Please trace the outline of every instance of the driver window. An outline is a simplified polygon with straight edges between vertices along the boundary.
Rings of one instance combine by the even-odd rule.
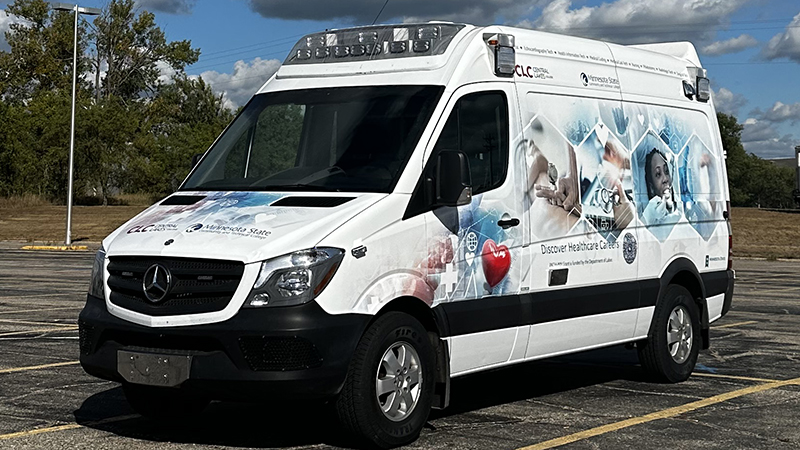
[[[457,150],[462,152],[468,157],[473,185],[473,194],[478,194],[495,188],[501,185],[505,178],[508,158],[508,109],[505,95],[501,92],[481,92],[467,95],[461,98],[453,109],[434,148],[431,158],[436,158],[441,150]]]

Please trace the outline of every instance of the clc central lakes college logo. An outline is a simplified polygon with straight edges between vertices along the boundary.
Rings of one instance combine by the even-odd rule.
[[[160,264],[152,264],[146,271],[143,277],[143,293],[148,300],[153,303],[158,303],[164,300],[168,294],[172,284],[172,275],[168,268]]]
[[[184,233],[210,233],[212,234],[265,239],[273,233],[269,230],[250,226],[236,226],[222,225],[210,223],[193,223],[183,230]],[[175,223],[156,223],[158,224],[138,225],[128,229],[127,234],[165,232],[169,231],[174,232],[179,232],[179,225]]]

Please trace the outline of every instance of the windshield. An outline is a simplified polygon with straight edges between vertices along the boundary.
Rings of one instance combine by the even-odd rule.
[[[255,96],[215,144],[183,185],[181,190],[245,190],[249,191],[286,190],[375,192],[389,193],[393,189],[444,88],[429,86],[382,86],[315,89],[268,93]]]

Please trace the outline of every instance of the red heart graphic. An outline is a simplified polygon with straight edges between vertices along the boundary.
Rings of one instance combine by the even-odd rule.
[[[511,262],[510,252],[507,246],[503,245],[498,246],[494,241],[490,239],[485,242],[482,249],[482,265],[486,280],[491,287],[496,286],[507,274],[510,268]]]

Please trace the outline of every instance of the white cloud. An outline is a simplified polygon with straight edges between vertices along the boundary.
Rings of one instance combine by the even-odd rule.
[[[788,122],[793,125],[800,122],[800,102],[789,104],[785,104],[779,101],[777,101],[773,106],[765,111],[758,110],[758,108],[749,113],[757,119],[772,123],[777,123]]]
[[[554,0],[544,8],[540,17],[533,21],[523,21],[520,26],[608,40],[620,43],[646,43],[662,41],[690,41],[697,42],[710,41],[718,27],[725,24],[730,16],[750,0],[619,0],[594,6],[585,6],[573,9],[571,0]]]
[[[171,14],[190,14],[197,0],[137,0],[138,5],[148,10],[163,12]]]
[[[800,140],[789,134],[781,135],[770,123],[753,118],[748,118],[744,123],[744,128],[742,134],[742,142],[746,151],[757,155],[763,158],[779,158],[792,157],[794,154],[794,147],[800,144]]]
[[[781,58],[787,58],[800,63],[800,14],[793,17],[793,19],[784,32],[776,35],[772,38],[762,50],[761,54],[765,59],[770,60]]]
[[[224,105],[229,108],[234,109],[246,103],[253,94],[277,71],[281,64],[278,59],[266,60],[257,57],[249,63],[242,60],[237,61],[234,65],[232,73],[221,73],[214,71],[203,72],[200,76],[218,93],[223,93]]]
[[[10,47],[7,42],[5,37],[5,33],[9,31],[12,24],[17,23],[22,23],[27,22],[13,15],[8,14],[5,10],[0,10],[0,51],[10,51]]]
[[[178,71],[171,66],[168,62],[163,60],[160,60],[155,63],[156,68],[159,72],[158,82],[164,84],[171,83],[174,76]]]
[[[717,56],[739,52],[749,48],[755,47],[759,45],[759,41],[752,36],[745,34],[743,34],[737,37],[721,41],[717,41],[703,47],[702,47],[701,52],[706,55],[713,56]]]
[[[723,87],[716,91],[712,91],[712,96],[714,100],[714,104],[717,111],[736,116],[739,110],[749,102],[742,94],[735,93]]]

